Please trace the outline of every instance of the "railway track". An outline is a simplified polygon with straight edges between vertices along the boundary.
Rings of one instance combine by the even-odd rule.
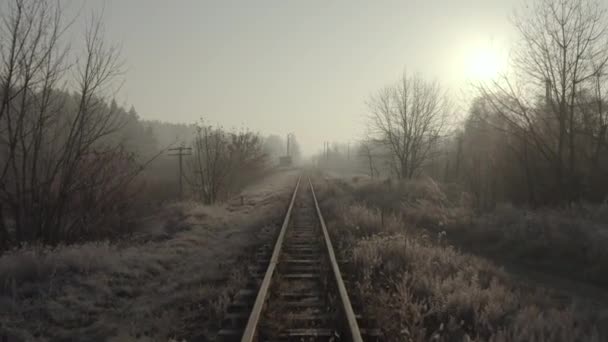
[[[347,291],[310,179],[304,184],[300,176],[295,187],[281,228],[275,243],[262,246],[256,253],[254,266],[250,269],[251,278],[246,287],[237,293],[229,306],[217,338],[221,341],[240,341],[244,342],[263,341],[380,341],[380,330],[361,328],[366,323],[355,312]]]

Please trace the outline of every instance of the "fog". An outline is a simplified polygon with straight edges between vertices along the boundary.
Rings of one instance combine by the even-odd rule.
[[[608,341],[608,3],[601,0],[453,1],[135,1],[3,0],[0,4],[0,342],[9,341],[431,341],[558,342]]]
[[[310,155],[321,149],[324,141],[343,141],[359,139],[364,129],[365,101],[371,92],[396,80],[404,70],[422,73],[431,78],[439,78],[460,100],[463,92],[469,92],[469,83],[479,77],[470,67],[487,53],[508,53],[512,30],[509,19],[519,1],[382,1],[378,2],[356,1],[181,1],[177,3],[162,1],[104,1],[88,1],[82,9],[80,3],[72,2],[70,7],[85,12],[103,8],[108,41],[121,43],[127,69],[125,82],[118,95],[118,100],[135,106],[142,118],[191,124],[201,117],[228,127],[247,127],[263,133],[286,134],[293,131],[302,143],[303,153]]]

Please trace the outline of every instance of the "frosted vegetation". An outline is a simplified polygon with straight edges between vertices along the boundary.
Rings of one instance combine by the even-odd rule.
[[[391,341],[602,341],[607,338],[605,308],[601,289],[581,297],[579,286],[573,290],[559,284],[567,281],[556,276],[547,282],[521,278],[527,264],[533,263],[534,269],[557,274],[567,269],[548,266],[566,263],[579,279],[601,283],[605,281],[606,255],[600,246],[605,245],[605,236],[599,230],[587,226],[588,222],[602,222],[605,208],[600,206],[569,213],[552,211],[531,213],[511,208],[501,208],[480,218],[473,218],[471,208],[458,192],[439,185],[430,179],[395,183],[355,179],[350,181],[326,180],[322,196],[333,236],[347,261],[344,267],[346,273],[355,275],[357,282],[354,292],[364,300],[365,313],[375,318]],[[568,235],[551,233],[562,231],[567,224],[586,229],[587,238],[573,241]],[[518,267],[504,269],[498,266],[506,259]],[[536,229],[526,229],[529,223],[543,223]],[[567,244],[573,255],[560,248]],[[588,245],[592,240],[596,248],[590,251]],[[518,236],[513,241],[507,236]],[[535,257],[530,261],[531,250]]]

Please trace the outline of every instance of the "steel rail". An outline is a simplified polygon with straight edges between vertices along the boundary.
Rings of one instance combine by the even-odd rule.
[[[286,214],[278,237],[267,269],[257,295],[250,315],[242,337],[240,342],[254,342],[257,334],[257,328],[269,289],[274,272],[278,263],[286,231],[288,226],[298,190],[301,178],[301,176],[299,176]]]
[[[342,277],[339,268],[337,261],[329,235],[328,231],[323,218],[311,180],[308,177],[308,180],[313,197],[314,203],[318,217],[323,233],[332,270],[338,290],[342,305],[342,308],[349,330],[351,341],[356,342],[363,342],[359,326]]]

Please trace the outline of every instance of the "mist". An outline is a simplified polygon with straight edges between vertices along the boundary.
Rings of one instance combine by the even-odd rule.
[[[607,341],[608,147],[608,6],[599,0],[467,1],[204,1],[121,1],[6,0],[0,3],[0,341]]]
[[[277,0],[248,5],[238,1],[208,2],[188,1],[175,5],[160,1],[147,2],[145,7],[136,1],[127,2],[111,0],[100,3],[72,4],[71,9],[86,14],[93,10],[103,10],[108,41],[121,43],[128,78],[117,97],[117,102],[134,105],[144,119],[190,123],[203,117],[213,123],[231,127],[245,127],[267,134],[295,133],[303,143],[304,154],[309,155],[321,149],[325,140],[343,141],[359,139],[364,129],[365,99],[374,90],[392,81],[406,69],[439,79],[456,95],[470,91],[467,84],[478,76],[471,69],[471,61],[486,50],[507,54],[513,33],[509,20],[517,1],[470,1],[463,5],[447,1],[421,2],[386,1],[378,5],[361,2],[314,2],[286,4]],[[86,20],[80,20],[73,30],[79,33]]]

